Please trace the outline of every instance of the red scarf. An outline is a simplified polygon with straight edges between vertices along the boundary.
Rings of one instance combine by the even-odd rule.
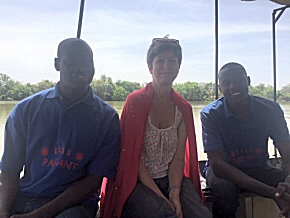
[[[153,96],[153,90],[152,85],[150,82],[146,87],[131,94],[128,97],[121,116],[122,142],[122,148],[117,173],[116,178],[104,182],[102,188],[102,195],[101,208],[102,218],[121,217],[122,211],[125,203],[135,187],[137,182],[139,165],[143,148],[147,121],[151,107]],[[200,181],[198,161],[194,123],[192,111],[192,107],[185,99],[172,89],[172,94],[174,102],[181,112],[185,121],[188,133],[188,136],[186,146],[186,161],[184,171],[185,176],[190,178],[200,196],[202,196]]]

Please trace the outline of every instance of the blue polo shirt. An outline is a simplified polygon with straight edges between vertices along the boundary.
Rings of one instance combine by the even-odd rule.
[[[66,190],[71,184],[83,178],[88,174],[93,174],[98,176],[111,178],[115,177],[117,164],[119,159],[120,147],[120,128],[119,117],[116,111],[110,106],[94,94],[91,86],[88,94],[80,101],[73,105],[69,106],[60,95],[58,82],[55,88],[49,89],[36,94],[18,103],[8,118],[5,129],[4,153],[2,159],[2,165],[1,167],[3,171],[21,172],[24,166],[24,175],[21,179],[21,184],[20,191],[24,194],[29,196],[46,197],[56,197]]]
[[[278,103],[262,98],[253,96],[249,96],[250,106],[250,114],[243,120],[236,119],[230,110],[225,98],[221,98],[213,102],[204,108],[201,113],[202,131],[204,150],[205,152],[222,149],[226,151],[228,163],[238,168],[249,168],[263,166],[267,163],[269,157],[268,150],[268,142],[269,136],[273,141],[274,145],[278,145],[285,142],[290,142],[289,133],[284,115],[284,114]]]

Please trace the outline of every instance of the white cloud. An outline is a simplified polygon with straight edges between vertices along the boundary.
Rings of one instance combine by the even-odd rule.
[[[81,37],[88,41],[94,51],[97,73],[96,77],[103,73],[115,80],[119,79],[132,81],[145,82],[151,79],[146,66],[146,53],[153,37],[161,37],[169,33],[171,37],[179,39],[183,49],[183,63],[177,82],[190,80],[208,82],[213,81],[214,59],[214,1],[194,0],[155,0],[137,1],[125,0],[119,2],[111,0],[102,0],[98,1],[86,1],[82,33]],[[56,54],[57,44],[64,38],[76,36],[79,7],[79,1],[59,0],[45,1],[35,0],[11,1],[5,0],[0,2],[1,9],[0,14],[0,41],[0,72],[6,73],[16,80],[27,82],[38,82],[44,79],[58,80],[58,74],[53,67],[53,59]],[[240,1],[225,0],[219,3],[220,14],[219,63],[222,64],[233,59],[243,62],[246,68],[250,71],[254,81],[258,83],[262,82],[271,84],[272,77],[260,75],[271,75],[272,63],[271,12],[277,5],[267,1],[257,1],[253,3],[248,3]],[[285,45],[290,39],[289,13],[285,12],[277,24],[277,50],[279,54],[279,81],[282,76],[286,79],[281,80],[280,85],[289,83],[286,71],[289,67],[289,50]]]

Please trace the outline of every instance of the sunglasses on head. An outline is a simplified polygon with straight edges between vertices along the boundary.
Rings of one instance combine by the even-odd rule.
[[[175,39],[163,38],[153,38],[152,42],[172,42],[176,44],[179,44],[179,40]]]

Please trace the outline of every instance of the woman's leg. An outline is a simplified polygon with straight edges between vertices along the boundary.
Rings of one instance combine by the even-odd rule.
[[[176,218],[175,212],[171,209],[170,205],[161,197],[159,196],[152,190],[146,186],[138,182],[132,193],[128,199],[124,207],[122,215],[122,218]]]
[[[182,183],[180,196],[182,207],[183,214],[184,218],[193,218],[191,217],[198,218],[212,218],[212,215],[198,194],[195,189],[193,184],[188,178],[184,177]]]

